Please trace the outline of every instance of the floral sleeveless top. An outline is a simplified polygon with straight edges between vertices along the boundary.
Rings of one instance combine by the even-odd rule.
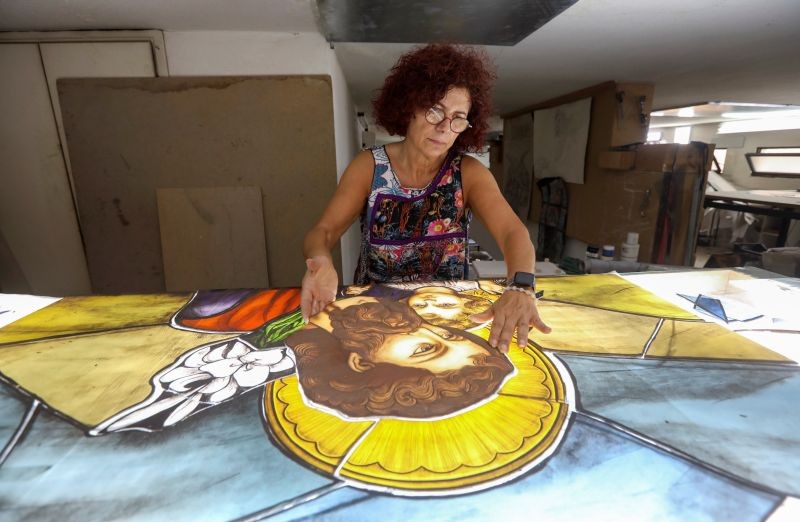
[[[354,279],[355,284],[401,282],[436,279],[440,280],[463,279],[467,277],[467,255],[468,229],[472,214],[464,206],[461,175],[461,155],[450,152],[436,176],[427,187],[419,189],[403,188],[391,167],[385,147],[371,148],[375,163],[371,191],[361,216],[362,239],[360,256]]]

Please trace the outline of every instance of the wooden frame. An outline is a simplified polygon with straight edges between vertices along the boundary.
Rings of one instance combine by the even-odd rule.
[[[159,30],[113,30],[109,31],[71,31],[25,32],[0,32],[0,43],[49,43],[70,42],[77,43],[100,42],[148,42],[151,46],[155,68],[156,76],[169,76],[165,42],[163,32]]]
[[[746,153],[745,156],[752,176],[763,177],[797,178],[800,178],[800,169],[796,172],[780,172],[758,171],[755,166],[752,159],[754,157],[762,157],[775,158],[779,157],[796,158],[800,161],[800,153],[758,153]]]

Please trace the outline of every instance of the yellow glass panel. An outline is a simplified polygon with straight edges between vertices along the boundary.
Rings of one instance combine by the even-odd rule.
[[[637,355],[642,353],[646,343],[652,334],[658,322],[657,318],[599,309],[583,306],[544,301],[540,301],[538,308],[542,318],[552,329],[551,333],[544,334],[535,329],[531,331],[529,338],[543,348],[561,351],[618,355]]]
[[[192,348],[218,340],[230,338],[230,334],[212,334],[191,332],[174,329],[167,325],[159,325],[108,332],[94,333],[10,345],[0,346],[0,373],[59,412],[88,427],[92,427],[148,397],[151,391],[150,379],[160,370],[174,362],[176,358]]]
[[[311,465],[328,473],[332,474],[346,453],[374,423],[373,421],[348,421],[335,415],[307,406],[303,401],[296,376],[290,376],[269,384],[265,396],[265,409],[272,433],[283,446]]]
[[[736,360],[794,362],[779,354],[717,324],[676,321],[669,320],[664,322],[658,334],[647,352],[646,357],[722,359]]]
[[[411,473],[421,468],[435,474],[449,473],[463,466],[475,467],[484,466],[493,461],[499,453],[513,453],[521,448],[525,438],[533,437],[543,429],[541,419],[553,413],[553,405],[547,401],[505,396],[499,396],[483,406],[453,417],[427,422],[411,422],[403,420],[383,419],[359,446],[344,468],[377,464],[388,472],[404,474]],[[493,424],[492,435],[488,436],[486,428]],[[452,445],[461,448],[461,452],[454,452]],[[391,452],[384,451],[388,445],[394,447]]]
[[[697,320],[696,316],[662,299],[615,274],[594,274],[578,276],[550,277],[537,278],[537,290],[544,290],[544,299],[594,306],[604,309],[656,317],[693,320]]]
[[[376,485],[415,490],[448,489],[460,488],[481,484],[521,469],[548,449],[556,439],[567,413],[566,404],[500,395],[480,407],[450,418],[426,422],[383,419],[366,436],[340,471],[340,476]]]
[[[265,409],[272,434],[281,445],[306,463],[322,471],[378,487],[395,487],[409,490],[462,488],[485,483],[523,469],[545,453],[558,438],[569,412],[564,381],[557,368],[545,355],[530,347],[523,350],[513,346],[509,355],[517,368],[517,374],[504,384],[499,395],[476,407],[443,419],[415,420],[385,418],[378,420],[352,421],[307,405],[302,398],[295,376],[284,378],[268,386]],[[474,332],[483,338],[489,334],[487,328]]]
[[[168,323],[169,319],[188,302],[192,294],[153,294],[147,295],[97,296],[67,297],[49,306],[0,329],[0,345],[17,342],[72,334]]]
[[[513,344],[507,354],[517,370],[517,374],[507,381],[502,387],[499,394],[561,402],[567,399],[562,380],[558,376],[558,371],[548,357],[544,356],[540,351],[529,347],[523,350]]]

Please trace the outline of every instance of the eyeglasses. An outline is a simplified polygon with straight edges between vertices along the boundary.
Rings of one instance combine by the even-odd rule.
[[[450,119],[450,129],[455,133],[461,133],[472,126],[466,118],[458,117],[447,118],[442,110],[436,107],[432,107],[426,111],[425,117],[427,122],[433,125],[437,125],[446,119]]]

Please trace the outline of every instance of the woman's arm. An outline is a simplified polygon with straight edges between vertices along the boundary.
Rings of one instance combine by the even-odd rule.
[[[307,233],[304,240],[303,252],[306,259],[307,270],[302,282],[301,307],[304,320],[308,321],[310,317],[320,312],[326,305],[334,300],[339,280],[332,259],[331,251],[342,235],[358,216],[366,201],[371,187],[374,162],[370,151],[361,151],[345,170],[334,194],[319,220]]]
[[[510,281],[517,271],[534,273],[535,252],[527,229],[511,208],[501,193],[491,173],[475,159],[464,155],[462,162],[462,177],[465,203],[486,226],[503,253],[507,269],[507,277]],[[522,292],[506,292],[494,304],[490,310],[476,317],[477,320],[485,321],[492,318],[493,324],[489,340],[491,345],[499,348],[504,352],[507,348],[516,329],[518,345],[526,346],[530,325],[545,333],[551,330],[541,319],[538,312],[535,299]]]

